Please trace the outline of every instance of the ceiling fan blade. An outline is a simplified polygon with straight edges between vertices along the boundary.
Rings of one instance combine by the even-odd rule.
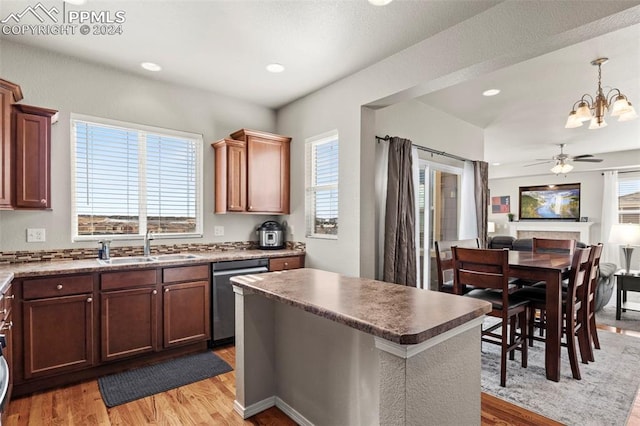
[[[592,157],[594,156],[590,154],[586,154],[584,155],[580,155],[572,157],[573,160],[584,158]]]
[[[535,166],[535,165],[546,164],[554,161],[552,160],[547,160],[539,162],[524,165],[524,167]]]
[[[578,162],[593,162],[595,163],[604,161],[602,160],[604,159],[593,158],[574,158],[573,161]]]

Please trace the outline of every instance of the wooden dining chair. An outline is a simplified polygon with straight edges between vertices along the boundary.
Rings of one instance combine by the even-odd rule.
[[[462,294],[464,286],[473,286],[473,290],[467,293],[464,297],[471,297],[487,301],[492,304],[492,310],[488,315],[499,318],[500,322],[487,327],[483,326],[482,335],[482,341],[493,344],[501,346],[501,362],[500,385],[506,387],[507,353],[512,360],[516,349],[521,351],[521,366],[527,368],[527,312],[528,300],[514,300],[509,293],[509,286],[508,273],[509,269],[507,248],[502,250],[457,247],[453,246],[452,251],[454,278],[454,293]],[[501,329],[500,333],[496,332],[497,328]]]
[[[586,325],[588,332],[588,344],[586,348],[588,361],[595,361],[593,348],[600,349],[600,344],[597,332],[595,314],[595,303],[599,274],[599,270],[600,260],[603,249],[603,244],[591,245],[590,260],[590,264],[588,278],[588,295],[587,299],[588,309],[583,310],[583,321]]]
[[[589,289],[588,289],[591,247],[586,248],[576,248],[573,255],[568,283],[567,291],[562,293],[563,325],[563,334],[566,340],[561,344],[567,347],[573,376],[577,380],[581,379],[575,342],[577,337],[583,364],[588,359],[586,348],[589,343],[588,328],[585,318],[584,310],[588,309]],[[531,318],[536,309],[544,312],[546,303],[546,287],[524,287],[514,293],[513,297],[522,300],[529,301],[529,317]],[[528,334],[530,344],[534,340],[545,341],[543,336],[535,336],[530,328]],[[543,319],[541,326],[545,325]]]
[[[572,239],[552,239],[538,238],[534,237],[532,240],[532,251],[535,253],[564,253],[568,252],[571,256],[574,252],[577,244],[576,240]]]
[[[451,248],[455,246],[467,248],[480,248],[479,238],[473,239],[435,241],[435,250],[437,270],[437,277],[438,291],[449,293],[453,293],[453,276],[452,253]],[[471,289],[470,287],[463,292]]]
[[[532,237],[532,251],[535,253],[567,253],[571,255],[574,253],[577,243],[575,239],[549,239]],[[538,327],[540,336],[543,336],[544,332],[544,327],[541,326],[544,321],[545,310],[541,310],[534,313],[530,320],[530,337],[533,333],[533,329]],[[537,287],[546,287],[546,282],[532,282],[527,284]],[[566,279],[563,283],[563,287],[566,289],[568,282]],[[530,347],[534,342],[530,339]]]

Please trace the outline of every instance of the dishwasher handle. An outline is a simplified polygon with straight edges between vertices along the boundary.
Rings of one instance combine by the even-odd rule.
[[[215,277],[228,276],[243,275],[268,272],[268,268],[264,267],[255,267],[251,268],[247,268],[237,269],[218,271],[213,271],[213,276]]]

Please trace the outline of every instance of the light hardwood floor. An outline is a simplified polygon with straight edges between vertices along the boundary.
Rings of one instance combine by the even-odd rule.
[[[108,409],[103,403],[96,380],[90,381],[45,392],[38,393],[11,401],[5,426],[26,425],[184,425],[296,425],[277,408],[272,408],[244,421],[232,409],[235,392],[235,376],[234,371],[126,404]],[[488,394],[482,393],[482,425],[490,426],[499,425],[558,425],[561,424],[514,405]],[[220,357],[235,367],[235,347],[226,347],[214,350]],[[636,396],[633,410],[628,425],[640,426],[640,396]],[[640,333],[628,332],[623,330],[599,326],[600,329],[611,331],[640,338]]]

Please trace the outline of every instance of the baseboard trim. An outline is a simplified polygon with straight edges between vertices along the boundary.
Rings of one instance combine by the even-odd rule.
[[[296,422],[299,426],[316,426],[312,422],[307,419],[295,409],[278,397],[275,397],[275,406],[285,413],[289,417]]]
[[[233,408],[244,420],[276,405],[276,397],[272,396],[262,400],[247,407],[243,407],[241,403],[236,400],[234,400]]]

